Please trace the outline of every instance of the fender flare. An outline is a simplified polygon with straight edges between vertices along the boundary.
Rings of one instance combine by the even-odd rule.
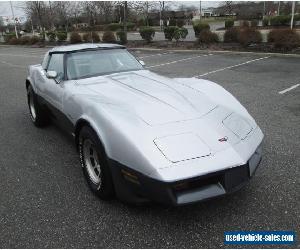
[[[79,135],[80,131],[84,126],[88,126],[92,128],[95,132],[97,135],[100,142],[101,143],[106,155],[106,148],[103,142],[102,137],[100,134],[100,132],[96,127],[95,123],[92,120],[85,117],[81,117],[76,123],[74,127],[74,132],[75,144],[78,151],[79,139]]]

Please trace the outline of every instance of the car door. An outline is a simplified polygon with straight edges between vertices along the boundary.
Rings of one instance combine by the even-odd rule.
[[[63,100],[66,95],[65,91],[66,91],[65,85],[68,83],[65,81],[64,62],[64,54],[60,53],[53,53],[50,57],[48,64],[45,71],[45,79],[43,93],[43,97],[53,118],[62,128],[68,132],[73,133],[74,126],[70,118],[64,113]],[[55,79],[47,78],[47,72],[54,71],[57,73],[57,77]]]
[[[64,90],[65,90],[64,83],[64,54],[60,54],[56,53],[58,54],[52,54],[50,57],[47,68],[46,67],[46,72],[53,71],[57,72],[57,76],[55,79],[49,78],[48,79],[45,73],[45,80],[43,92],[43,97],[47,103],[47,104],[51,110],[54,116],[58,116],[58,112],[62,113],[63,109],[62,109]]]

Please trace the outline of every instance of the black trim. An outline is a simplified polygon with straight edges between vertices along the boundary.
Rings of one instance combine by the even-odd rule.
[[[54,54],[66,54],[79,52],[90,51],[104,50],[119,49],[125,49],[127,48],[121,45],[115,45],[117,46],[107,47],[90,48],[89,48],[73,50],[65,51],[51,51],[50,50],[49,55]]]
[[[50,103],[42,97],[36,94],[37,100],[39,104],[44,110],[44,111],[48,113],[51,120],[52,121],[65,131],[70,134],[73,134],[75,130],[75,127],[71,120],[61,111],[55,107]]]
[[[139,204],[147,202],[151,200],[164,204],[175,204],[176,200],[172,200],[172,191],[167,183],[156,180],[142,174],[114,160],[109,159],[109,163],[115,188],[116,196],[122,201],[130,203]],[[139,183],[133,182],[125,178],[122,169],[128,172],[132,175],[136,176]]]
[[[161,181],[151,178],[120,163],[112,159],[109,159],[109,164],[111,168],[112,175],[114,182],[116,194],[119,199],[126,202],[138,204],[148,201],[152,201],[169,206],[176,206],[188,204],[206,200],[219,196],[230,194],[240,189],[247,184],[254,174],[250,176],[249,168],[248,164],[196,177],[174,182],[167,182]],[[260,160],[256,168],[260,165]]]

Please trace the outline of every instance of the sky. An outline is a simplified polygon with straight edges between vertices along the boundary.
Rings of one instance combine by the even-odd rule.
[[[1,16],[6,18],[7,17],[12,18],[12,11],[11,13],[10,3],[5,1],[3,2],[0,1],[0,18]],[[25,16],[24,9],[21,7],[24,6],[24,2],[16,2],[12,1],[12,3],[14,11],[15,17],[19,17],[24,20],[25,18]]]
[[[24,1],[12,1],[12,4],[14,9],[14,13],[16,17],[21,17],[25,18],[25,14],[23,8],[21,7],[25,5]],[[11,4],[7,1],[0,1],[0,16],[5,17],[9,16],[10,18],[12,15],[10,5]],[[220,1],[202,1],[201,4],[202,4],[202,8],[212,7],[216,7],[219,5]],[[193,6],[199,7],[199,1],[174,1],[178,3],[177,5],[184,4],[190,6],[195,5]]]

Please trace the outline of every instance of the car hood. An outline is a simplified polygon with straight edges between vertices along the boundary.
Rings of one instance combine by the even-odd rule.
[[[109,127],[119,127],[124,137],[118,135],[116,147],[108,147],[108,153],[111,158],[130,166],[137,170],[155,175],[159,169],[190,161],[194,161],[213,158],[225,151],[240,152],[237,145],[243,144],[247,145],[253,135],[257,133],[256,124],[244,108],[227,92],[215,84],[199,79],[170,79],[145,70],[129,72],[76,80],[77,88],[73,88],[72,96],[80,95],[81,100],[89,103],[85,106],[95,110],[102,109],[113,122],[109,123]],[[258,145],[254,143],[249,152],[246,146],[242,153],[236,153],[234,161],[240,163],[245,162]],[[137,153],[135,158],[141,161],[132,162],[131,153],[134,147]],[[123,145],[128,145],[129,152],[120,156],[119,152],[127,152]],[[223,166],[219,160],[214,169]],[[246,156],[240,155],[245,151]],[[125,138],[123,143],[118,142]],[[199,169],[194,172],[199,173]]]
[[[135,114],[151,126],[199,118],[206,114],[215,108],[218,105],[203,93],[190,87],[183,85],[176,81],[156,74],[146,70],[114,74],[109,76],[79,80],[76,83],[84,85],[94,94],[97,93],[103,101],[110,104],[117,105],[122,109],[125,109]]]

